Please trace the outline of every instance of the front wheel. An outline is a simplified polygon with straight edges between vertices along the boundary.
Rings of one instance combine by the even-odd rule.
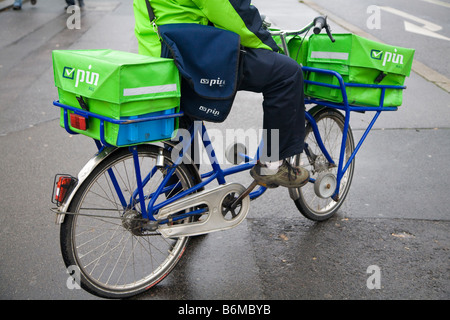
[[[334,193],[337,171],[344,129],[345,118],[338,110],[321,106],[317,106],[309,111],[316,123],[322,140],[324,145],[335,165],[330,165],[323,153],[315,137],[311,123],[307,123],[305,134],[305,146],[308,146],[308,150],[295,157],[294,161],[297,166],[301,166],[307,169],[310,173],[310,177],[317,181],[314,183],[309,183],[298,190],[299,197],[294,202],[301,213],[307,218],[316,221],[322,221],[328,219],[335,214],[344,201],[349,191],[353,176],[355,163],[354,158],[340,181],[339,196],[334,199],[331,197]],[[344,156],[344,164],[348,161],[355,148],[353,135],[349,125],[347,135]]]
[[[63,258],[68,270],[79,271],[82,288],[95,295],[106,298],[126,298],[145,291],[156,284],[169,274],[181,257],[187,245],[188,237],[165,238],[157,231],[145,231],[142,227],[141,207],[134,194],[137,187],[132,153],[126,148],[120,148],[110,155],[91,172],[76,193],[70,205],[64,222],[61,226],[60,239]],[[155,167],[159,148],[151,145],[142,145],[137,147],[142,178],[152,171],[151,179],[144,188],[147,204],[149,198],[159,185],[166,174],[169,167],[173,166],[169,152],[164,150],[164,166]],[[178,182],[173,189],[159,196],[166,198],[193,186],[194,182],[186,167],[182,164],[176,167],[175,174]],[[128,204],[124,206],[122,201],[118,198],[115,185],[119,187]]]

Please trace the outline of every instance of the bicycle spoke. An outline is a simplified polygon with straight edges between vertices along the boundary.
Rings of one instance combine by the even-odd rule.
[[[333,161],[335,165],[331,166],[321,149],[310,125],[307,129],[305,140],[309,147],[308,152],[310,156],[308,156],[303,152],[296,161],[310,171],[311,177],[316,180],[320,177],[326,174],[331,174],[337,177],[338,170],[338,166],[340,159],[342,139],[344,132],[344,123],[345,119],[342,114],[335,110],[322,107],[316,109],[314,116],[319,134],[323,144],[326,150]],[[341,178],[339,186],[339,197],[336,201],[331,197],[325,199],[317,195],[315,190],[314,183],[309,184],[300,189],[301,198],[296,201],[297,206],[302,213],[308,218],[315,220],[321,220],[326,219],[335,213],[345,197],[348,191],[354,167],[352,163]],[[344,152],[344,164],[347,162],[354,148],[354,141],[349,127],[347,134],[346,142]]]
[[[108,296],[112,294],[124,295],[143,290],[157,283],[168,274],[180,258],[187,243],[187,238],[166,239],[158,231],[146,231],[142,227],[141,207],[137,196],[133,199],[137,186],[132,154],[125,148],[116,156],[110,156],[103,166],[98,168],[98,173],[92,176],[91,181],[85,181],[81,193],[75,196],[66,219],[71,224],[62,227],[68,239],[66,250],[73,251],[66,256],[73,256],[75,260],[66,262],[67,265],[78,264],[83,276],[89,280],[89,285],[96,294]],[[142,177],[150,177],[149,181],[145,181],[144,191],[146,206],[166,175],[165,170],[153,170],[159,150],[152,146],[139,146],[138,154]],[[176,195],[191,186],[188,173],[177,167],[174,174],[178,181],[172,183],[171,188],[159,196],[158,203]],[[126,200],[132,202],[124,209],[117,195],[117,190],[121,191]],[[114,174],[116,183],[112,182],[110,172]],[[170,163],[170,157],[166,156],[165,162]],[[185,219],[175,223],[183,223],[189,219]]]

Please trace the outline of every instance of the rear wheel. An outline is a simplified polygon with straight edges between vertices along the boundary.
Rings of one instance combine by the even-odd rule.
[[[123,298],[132,296],[147,290],[167,276],[180,259],[187,245],[188,237],[172,238],[165,238],[156,230],[150,231],[143,228],[142,210],[139,202],[124,207],[118,197],[111,176],[111,171],[124,196],[126,202],[130,203],[136,188],[135,170],[132,153],[126,148],[120,148],[99,164],[83,183],[75,195],[67,211],[75,214],[67,214],[61,228],[60,236],[63,259],[69,270],[79,270],[82,288],[95,295],[107,298]],[[155,166],[159,148],[151,145],[143,145],[138,147],[141,176],[145,177]],[[160,196],[159,202],[195,185],[185,165],[179,165],[174,172],[179,182],[173,189]],[[147,204],[148,198],[157,188],[166,174],[167,168],[173,165],[169,152],[164,152],[164,166],[154,170],[154,174],[144,188]],[[179,223],[187,222],[183,220]]]
[[[328,219],[335,214],[344,201],[350,188],[354,171],[355,161],[352,161],[340,182],[339,194],[337,200],[332,198],[336,185],[337,167],[339,160],[341,146],[344,128],[345,118],[338,110],[321,106],[317,106],[310,110],[310,112],[317,124],[319,132],[325,147],[336,166],[334,166],[329,163],[321,150],[313,132],[312,126],[309,122],[306,127],[305,138],[305,146],[308,145],[308,152],[304,152],[295,157],[294,161],[296,165],[306,168],[310,173],[310,177],[317,181],[314,183],[309,183],[303,187],[298,189],[299,198],[294,201],[297,207],[302,214],[309,219],[316,221],[322,221]],[[344,157],[344,164],[347,162],[355,148],[353,134],[349,126],[347,136]]]

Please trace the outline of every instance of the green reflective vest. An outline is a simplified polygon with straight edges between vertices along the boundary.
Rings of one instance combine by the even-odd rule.
[[[261,26],[262,22],[258,10],[250,4],[250,0],[152,0],[151,4],[155,14],[157,25],[171,24],[176,23],[196,23],[204,25],[212,24],[216,27],[232,31],[240,35],[242,45],[251,48],[260,48],[277,51],[278,48],[268,31],[264,30]],[[135,17],[135,32],[138,42],[140,54],[159,57],[161,51],[160,42],[158,36],[150,22],[145,0],[134,0],[133,4]]]

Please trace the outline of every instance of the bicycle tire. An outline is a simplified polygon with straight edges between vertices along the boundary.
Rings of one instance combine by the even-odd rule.
[[[124,210],[115,193],[108,170],[113,170],[125,198],[131,195],[136,183],[132,153],[126,148],[119,148],[98,165],[89,175],[76,193],[67,212],[101,215],[105,218],[73,214],[67,214],[60,230],[61,251],[66,267],[78,268],[80,285],[86,291],[103,298],[127,298],[146,291],[161,281],[171,272],[185,251],[189,237],[171,238],[165,239],[158,231],[143,233],[137,232],[138,228],[131,226],[140,216],[140,204],[136,203],[134,207]],[[138,150],[141,174],[153,166],[159,151],[158,147],[151,145],[139,145]],[[175,173],[183,190],[192,187],[194,183],[192,176],[185,165],[181,164],[176,169]],[[157,169],[152,179],[160,182],[153,184],[147,184],[144,190],[146,195],[151,194],[152,190],[146,190],[158,186],[164,175],[163,169]],[[164,160],[165,168],[172,165],[169,152],[164,149]],[[164,194],[167,198],[174,195]]]
[[[319,105],[314,107],[309,111],[317,123],[320,135],[325,146],[331,157],[337,166],[329,169],[328,162],[320,149],[314,135],[311,124],[307,122],[305,133],[305,142],[317,157],[312,162],[307,156],[305,151],[294,159],[296,165],[300,165],[309,170],[311,178],[317,179],[320,174],[332,173],[336,177],[345,120],[344,114],[335,109]],[[355,163],[354,158],[341,180],[338,200],[336,201],[330,197],[323,199],[316,194],[313,183],[309,183],[303,187],[298,189],[300,197],[294,201],[299,211],[307,218],[314,221],[323,221],[328,219],[336,213],[344,201],[349,191],[354,173]],[[345,164],[355,148],[354,140],[351,128],[349,125],[347,135],[344,162]]]

